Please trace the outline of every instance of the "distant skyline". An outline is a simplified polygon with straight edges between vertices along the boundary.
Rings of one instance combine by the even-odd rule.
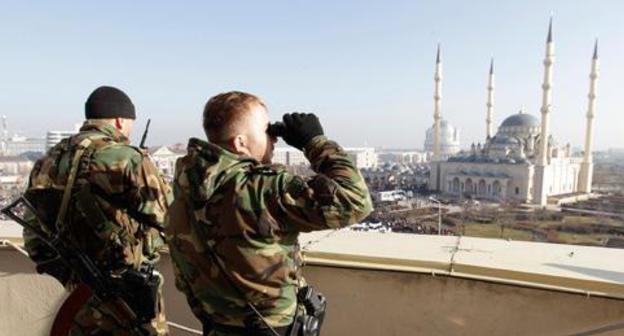
[[[390,148],[422,148],[426,131],[433,123],[433,81],[436,45],[440,42],[443,67],[442,116],[459,129],[462,148],[485,139],[486,88],[490,59],[494,58],[496,80],[494,126],[520,109],[539,118],[544,51],[549,16],[553,15],[555,54],[551,131],[558,142],[582,148],[591,58],[595,38],[599,38],[600,74],[598,85],[594,150],[622,147],[624,56],[624,1],[564,1],[507,2],[485,1],[349,1],[193,2],[175,3],[136,1],[26,3],[19,1],[3,1],[0,13],[0,41],[3,50],[0,66],[0,115],[7,115],[10,131],[29,136],[44,136],[46,130],[70,130],[83,119],[84,100],[99,85],[114,85],[127,92],[134,101],[138,116],[132,140],[138,141],[148,116],[153,120],[148,144],[185,143],[190,136],[202,137],[201,110],[208,97],[229,90],[244,90],[261,96],[268,104],[270,117],[275,121],[285,112],[304,111],[318,114],[328,135],[345,146],[370,146]]]

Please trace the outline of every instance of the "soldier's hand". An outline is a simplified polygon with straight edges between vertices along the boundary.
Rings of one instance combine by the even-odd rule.
[[[285,131],[283,138],[286,143],[301,150],[316,136],[324,134],[322,127],[318,118],[316,115],[308,113],[291,113],[283,115],[283,120],[285,127]]]

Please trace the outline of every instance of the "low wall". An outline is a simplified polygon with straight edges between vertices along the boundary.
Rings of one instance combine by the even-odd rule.
[[[308,265],[304,272],[308,281],[318,287],[328,296],[329,306],[323,335],[561,335],[572,334],[624,319],[624,300],[589,296],[559,291],[529,288],[498,283],[419,273]],[[0,249],[0,335],[31,336],[46,335],[57,308],[65,294],[63,288],[49,277],[37,275],[31,262],[19,253],[8,249]],[[165,290],[167,320],[199,330],[200,324],[192,315],[184,297],[174,288],[169,256],[164,254],[161,270],[166,279]],[[186,332],[171,328],[171,335],[193,335]],[[600,335],[622,335],[624,330],[620,330]]]
[[[0,336],[28,336],[47,335],[52,324],[52,320],[65,295],[63,287],[51,277],[37,275],[33,263],[23,255],[9,248],[0,248]]]
[[[374,270],[308,266],[305,270],[306,278],[310,283],[318,285],[328,299],[329,308],[323,335],[540,335],[569,335],[619,321],[624,319],[624,301],[549,290],[535,289],[489,282],[426,274]],[[611,335],[624,335],[623,329]]]

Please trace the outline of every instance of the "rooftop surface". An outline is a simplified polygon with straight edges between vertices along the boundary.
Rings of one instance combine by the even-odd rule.
[[[544,288],[617,298],[624,298],[624,266],[621,262],[624,258],[624,250],[610,248],[514,241],[468,237],[423,235],[392,233],[360,232],[341,230],[317,232],[302,235],[302,244],[306,261],[316,264],[425,273],[506,283],[531,287]]]

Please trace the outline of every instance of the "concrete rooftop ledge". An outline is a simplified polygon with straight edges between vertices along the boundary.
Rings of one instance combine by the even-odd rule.
[[[303,234],[300,239],[303,249],[305,262],[312,265],[332,266],[422,273],[480,280],[523,286],[556,290],[623,299],[624,297],[624,250],[598,247],[500,240],[483,238],[367,232],[358,232],[347,230],[338,231],[326,231]]]
[[[624,298],[624,249],[515,241],[482,238],[352,231],[343,229],[335,231],[324,231],[302,234],[300,238],[305,262],[312,265],[422,273],[496,282],[530,287],[550,289],[615,298]],[[21,227],[9,221],[2,221],[0,239],[21,245]],[[0,248],[13,249],[8,244]]]
[[[321,289],[331,302],[323,335],[519,335],[570,335],[620,323],[624,314],[624,268],[621,264],[624,250],[614,249],[462,237],[364,232],[342,230],[311,233],[300,236],[307,266],[303,271],[307,281]],[[36,274],[33,263],[9,246],[0,249],[0,301],[0,335],[30,336],[47,334],[58,307],[67,294],[59,284],[50,277]],[[182,294],[176,289],[170,256],[164,252],[159,268],[165,279],[163,292],[169,322],[200,330],[200,323],[192,314]],[[189,334],[172,327],[172,336]]]

